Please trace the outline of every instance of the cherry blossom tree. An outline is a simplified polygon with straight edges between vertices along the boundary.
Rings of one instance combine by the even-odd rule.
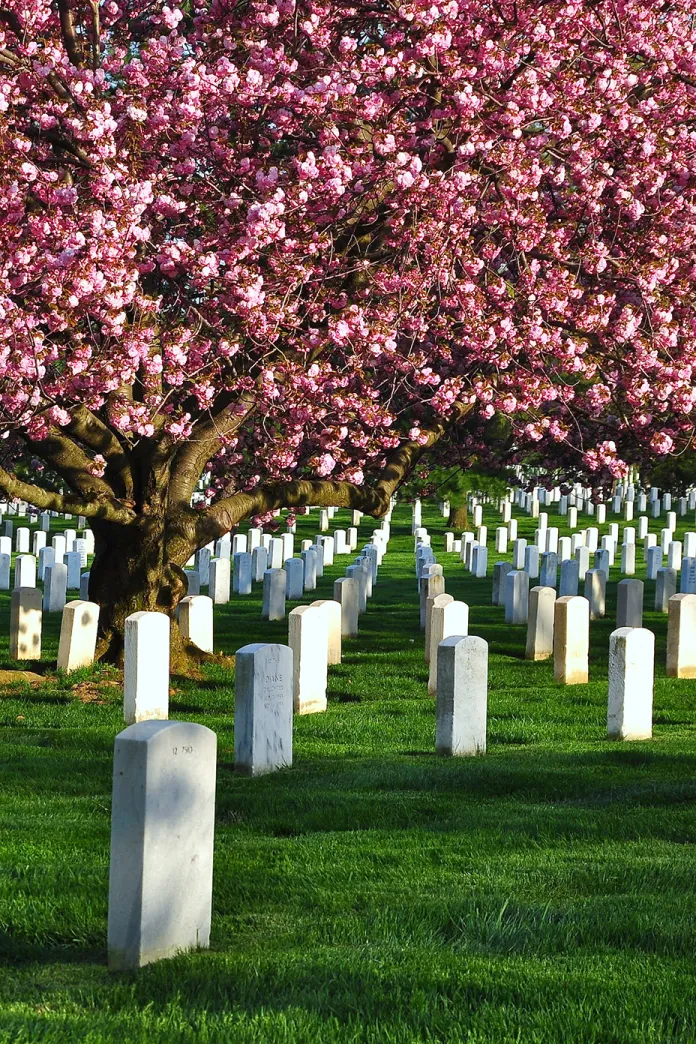
[[[172,611],[187,587],[182,567],[193,551],[250,516],[313,503],[352,506],[379,516],[421,457],[452,433],[475,442],[482,425],[498,412],[510,419],[520,453],[528,442],[598,475],[620,474],[631,454],[679,452],[694,437],[696,29],[687,5],[638,0],[267,0],[194,0],[181,7],[140,0],[5,0],[0,17],[0,423],[7,451],[0,490],[42,507],[86,515],[97,539],[89,593],[102,604],[102,653],[118,656],[125,616],[139,607]],[[191,507],[192,493],[207,468],[215,476],[204,506]],[[12,466],[13,455],[36,462],[31,482]]]

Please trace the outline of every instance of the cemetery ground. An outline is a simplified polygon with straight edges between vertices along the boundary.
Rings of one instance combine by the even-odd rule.
[[[0,947],[0,1041],[112,1041],[503,1042],[696,1041],[695,911],[696,682],[665,679],[666,616],[652,612],[654,583],[646,582],[644,625],[657,634],[653,740],[615,744],[606,739],[608,637],[614,628],[616,565],[612,570],[605,619],[591,623],[590,684],[565,687],[553,681],[553,663],[524,661],[525,628],[504,625],[502,608],[490,605],[492,562],[502,559],[489,543],[489,578],[474,581],[455,555],[442,552],[445,524],[434,506],[424,505],[424,518],[450,594],[471,606],[469,630],[490,643],[488,753],[478,758],[445,758],[434,755],[434,699],[428,695],[408,505],[394,510],[391,541],[357,639],[344,641],[342,665],[330,668],[328,712],[294,719],[294,767],[254,780],[234,774],[234,673],[211,666],[202,682],[173,677],[169,717],[205,723],[219,735],[212,949],[151,965],[136,973],[110,974],[105,959],[113,740],[123,727],[121,685],[115,669],[99,667],[61,678],[47,665],[55,661],[60,614],[44,618],[46,682],[6,685],[0,694]],[[287,642],[287,621],[262,622],[259,584],[252,595],[215,608],[215,648],[230,653],[252,641]],[[333,583],[352,559],[338,557],[305,600],[332,596]],[[8,660],[9,592],[0,596],[0,668],[17,667]],[[298,520],[296,541],[317,531],[317,512]],[[531,541],[536,522],[517,513],[520,535]],[[483,513],[491,535],[500,522],[492,504]],[[375,526],[362,518],[360,545]],[[349,513],[339,512],[333,526],[349,526]],[[677,532],[693,528],[692,511]],[[564,518],[549,519],[567,534]],[[636,576],[645,576],[640,551]]]

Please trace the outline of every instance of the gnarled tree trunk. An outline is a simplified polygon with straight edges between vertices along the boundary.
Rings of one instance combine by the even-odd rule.
[[[178,534],[173,535],[165,518],[149,516],[124,526],[96,521],[91,524],[95,534],[95,555],[90,570],[89,597],[100,605],[100,616],[97,658],[112,663],[122,662],[126,618],[133,613],[143,611],[166,613],[172,619],[172,670],[187,670],[191,650],[186,648],[174,619],[176,607],[188,591],[183,565],[195,548],[194,544],[184,546]]]

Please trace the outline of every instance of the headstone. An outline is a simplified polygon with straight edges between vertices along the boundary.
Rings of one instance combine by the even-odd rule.
[[[375,544],[366,544],[363,550],[363,557],[366,557],[370,561],[372,580],[373,584],[376,584],[378,573],[378,550]]]
[[[246,551],[242,551],[233,553],[233,592],[242,595],[248,595],[252,593],[252,554]]]
[[[497,554],[505,554],[507,551],[508,538],[507,527],[503,526],[496,529],[496,538],[495,549]]]
[[[213,601],[211,597],[200,595],[188,595],[179,602],[178,625],[184,639],[190,642],[198,648],[207,653],[212,653],[214,649]]]
[[[575,555],[574,557],[578,564],[578,572],[579,578],[584,577],[586,572],[590,569],[590,550],[587,546],[583,545],[576,549]]]
[[[67,586],[68,590],[79,590],[82,564],[81,561],[81,554],[77,551],[68,551],[64,558],[64,562],[67,568]]]
[[[195,570],[185,569],[184,571],[187,582],[187,595],[200,595],[200,579],[199,575]]]
[[[301,559],[303,563],[303,575],[304,591],[312,591],[316,589],[317,579],[317,554],[315,549],[311,548],[301,552]]]
[[[232,542],[221,538],[216,541],[215,548],[215,558],[224,558],[228,559],[231,557],[232,549]]]
[[[361,565],[355,564],[346,568],[346,577],[355,580],[358,586],[358,606],[360,614],[366,612],[367,604],[367,591],[368,577],[366,572]]]
[[[525,554],[527,545],[527,541],[523,538],[513,540],[513,569],[519,571],[524,569],[525,561]]]
[[[637,628],[642,628],[644,586],[642,580],[621,580],[617,585],[617,604],[616,615],[617,629],[628,627]]]
[[[57,663],[58,669],[68,672],[91,665],[94,661],[99,617],[99,606],[93,602],[81,600],[74,600],[66,604],[63,610],[59,643]]]
[[[468,756],[485,753],[486,745],[488,667],[488,645],[482,638],[475,636],[449,636],[439,645],[437,656],[437,696],[436,753],[447,756]]]
[[[264,575],[263,586],[263,596],[262,617],[270,621],[283,619],[285,615],[285,608],[286,574],[284,569],[267,569]]]
[[[539,551],[538,546],[530,545],[525,548],[524,570],[531,579],[537,579],[539,575]]]
[[[492,605],[505,605],[506,578],[508,573],[512,570],[512,565],[508,562],[498,562],[494,564],[493,574],[492,599]]]
[[[682,557],[682,545],[680,541],[672,541],[669,546],[668,551],[667,568],[673,568],[678,571],[681,567]]]
[[[529,591],[529,609],[525,658],[536,661],[550,658],[553,654],[554,608],[556,597],[556,590],[550,586],[536,586]]]
[[[21,554],[25,554],[29,553],[30,531],[27,527],[19,527],[16,531],[15,537],[16,551]]]
[[[681,572],[680,593],[696,594],[696,557],[692,558],[683,558],[681,565]]]
[[[576,596],[577,594],[579,582],[579,563],[577,559],[571,558],[561,562],[561,569],[559,591],[559,597]]]
[[[42,610],[42,599],[41,592],[35,588],[17,588],[12,591],[11,598],[9,655],[11,660],[41,660]]]
[[[668,677],[681,678],[696,678],[696,595],[679,593],[669,598],[668,609],[667,654],[666,673]]]
[[[26,554],[21,554],[15,560],[15,588],[36,586],[36,560],[32,555]]]
[[[426,617],[427,599],[445,593],[445,581],[442,575],[435,574],[431,576],[425,575],[421,577],[420,584],[420,629],[424,631],[426,623]]]
[[[214,604],[227,604],[230,600],[230,559],[222,558],[212,560],[209,564],[209,585],[208,583],[209,594],[212,599]]]
[[[655,611],[664,613],[668,613],[668,604],[670,599],[677,591],[677,575],[676,570],[663,568],[657,570],[655,594]]]
[[[333,536],[322,536],[317,538],[316,542],[321,545],[324,555],[324,566],[328,568],[334,564],[334,556],[335,542]]]
[[[253,553],[254,549],[262,545],[262,539],[263,529],[256,527],[250,527],[247,533],[247,550]]]
[[[505,592],[505,622],[514,625],[526,625],[528,618],[529,584],[529,576],[526,572],[519,570],[513,570],[507,573]]]
[[[202,725],[177,721],[142,721],[124,730],[115,738],[112,804],[111,852],[109,886],[108,959],[111,970],[129,970],[188,950],[208,947],[211,920],[216,758],[216,734]]]
[[[590,619],[593,620],[603,618],[605,614],[606,602],[606,591],[607,575],[605,571],[601,569],[596,568],[591,570],[586,571],[584,582],[584,597],[588,600],[590,607]]]
[[[251,776],[260,776],[292,765],[293,719],[293,653],[288,646],[277,644],[249,644],[238,650],[235,659],[235,770]]]
[[[328,639],[326,616],[316,606],[301,606],[291,611],[288,618],[289,630],[288,643],[293,653],[293,688],[294,710],[296,714],[305,714],[326,711],[327,703],[326,691],[327,685]]]
[[[50,512],[43,512],[40,516],[40,523],[41,531],[48,533],[50,529],[50,525],[51,517]]]
[[[348,542],[346,530],[339,530],[334,530],[334,550],[336,555],[345,555],[350,553],[350,548]]]
[[[558,582],[558,557],[556,553],[551,551],[541,554],[541,561],[539,579],[541,587],[550,587],[556,589]]]
[[[554,679],[566,685],[583,684],[588,682],[589,636],[589,602],[585,598],[577,596],[564,596],[557,599],[555,604],[554,627]]]
[[[467,603],[456,601],[447,595],[441,595],[436,598],[433,603],[430,621],[429,646],[429,668],[428,691],[430,695],[437,692],[438,652],[441,642],[454,635],[459,636],[468,636],[469,610]]]
[[[341,604],[341,633],[343,637],[356,637],[358,633],[359,599],[359,584],[356,579],[349,577],[336,579],[333,589],[334,600]]]
[[[650,546],[647,551],[647,559],[646,578],[649,580],[655,580],[657,576],[657,572],[662,566],[663,555],[661,547],[655,546]]]
[[[80,580],[80,600],[89,601],[89,591],[90,573],[89,571],[82,574]]]
[[[565,561],[571,560],[573,556],[572,545],[572,540],[568,537],[560,537],[558,543],[558,553],[561,564]]]
[[[38,578],[41,582],[45,580],[45,573],[47,568],[55,564],[55,553],[53,547],[45,547],[39,551],[38,566]]]
[[[43,612],[62,612],[66,603],[67,583],[67,566],[63,564],[57,564],[45,567],[44,578],[44,587]]]
[[[11,554],[0,554],[0,590],[10,590],[10,585]]]
[[[247,552],[247,535],[238,533],[232,538],[231,547],[231,553],[224,556],[228,558],[237,554]]]
[[[626,543],[622,545],[621,558],[621,571],[623,575],[630,576],[635,575],[635,554],[636,550],[635,543]]]
[[[652,718],[655,635],[650,631],[642,628],[622,627],[610,635],[607,728],[609,738],[623,740],[640,740],[652,738]]]
[[[302,599],[304,592],[305,562],[300,558],[290,558],[285,561],[284,566],[286,577],[286,599],[293,601],[298,601]]]
[[[311,545],[310,550],[314,551],[316,555],[316,572],[317,580],[323,576],[324,568],[324,550],[322,545],[316,543]]]
[[[52,546],[54,553],[54,563],[57,565],[62,565],[66,551],[66,542],[65,537],[61,535],[53,536],[52,542]]]
[[[170,618],[162,613],[141,611],[130,615],[125,621],[124,652],[124,719],[128,725],[154,719],[164,719],[168,717],[169,698]]]
[[[252,552],[252,574],[254,582],[263,582],[264,575],[268,567],[268,551],[261,545],[256,545]]]
[[[431,633],[432,614],[435,607],[441,608],[454,601],[454,597],[446,593],[439,593],[431,596],[427,599],[425,617],[425,630],[424,653],[426,663],[430,663],[430,658],[432,650]],[[461,633],[468,633],[468,625],[467,630]],[[441,636],[438,640],[442,640]]]
[[[327,661],[329,666],[340,664],[342,660],[342,606],[337,600],[323,599],[311,602],[311,607],[317,608],[324,614],[327,631]]]
[[[209,586],[211,554],[209,548],[201,548],[196,552],[194,562],[194,568],[199,574],[201,587]]]
[[[608,550],[604,548],[600,548],[594,552],[594,568],[601,570],[605,573],[606,580],[608,580],[610,572],[610,558]]]
[[[472,573],[475,578],[484,578],[487,573],[487,567],[488,551],[486,547],[481,545],[474,546],[472,554]]]
[[[281,568],[284,560],[284,551],[282,538],[278,537],[273,537],[270,542],[269,555],[269,569],[277,569]]]

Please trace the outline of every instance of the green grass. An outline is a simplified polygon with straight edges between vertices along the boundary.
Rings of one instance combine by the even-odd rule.
[[[565,688],[553,682],[551,663],[524,663],[524,629],[504,626],[502,609],[490,606],[491,580],[469,580],[455,556],[442,553],[443,522],[432,508],[423,512],[451,594],[470,602],[470,632],[484,636],[490,645],[488,754],[477,759],[445,759],[434,756],[434,701],[426,696],[427,678],[418,614],[409,508],[395,511],[392,541],[358,639],[344,643],[344,663],[330,671],[328,712],[296,719],[294,768],[255,781],[233,774],[233,674],[217,668],[202,685],[174,678],[170,716],[204,722],[220,737],[212,949],[148,967],[137,974],[109,974],[105,965],[112,746],[122,725],[119,687],[100,687],[99,702],[83,702],[84,683],[110,679],[109,670],[82,673],[37,687],[12,685],[0,698],[0,1041],[390,1042],[651,1042],[696,1040],[695,911],[696,683],[664,678],[666,617],[646,611],[646,625],[656,632],[655,736],[651,742],[620,745],[606,741],[607,653],[619,573],[613,569],[607,619],[591,624],[591,684]],[[261,622],[259,594],[216,610],[217,646],[230,653],[251,640],[286,640],[287,624]],[[340,557],[311,597],[327,597],[350,559]],[[47,662],[56,655],[58,619],[48,619],[44,647]],[[298,524],[297,541],[316,532],[317,513]],[[1,594],[0,634],[8,630],[8,598]],[[492,535],[499,515],[486,511],[492,573]],[[522,517],[519,534],[531,537],[535,523]],[[361,545],[375,524],[364,518]],[[645,606],[652,606],[654,584],[648,583]],[[0,665],[9,666],[3,636]],[[350,525],[344,512],[333,525]]]

